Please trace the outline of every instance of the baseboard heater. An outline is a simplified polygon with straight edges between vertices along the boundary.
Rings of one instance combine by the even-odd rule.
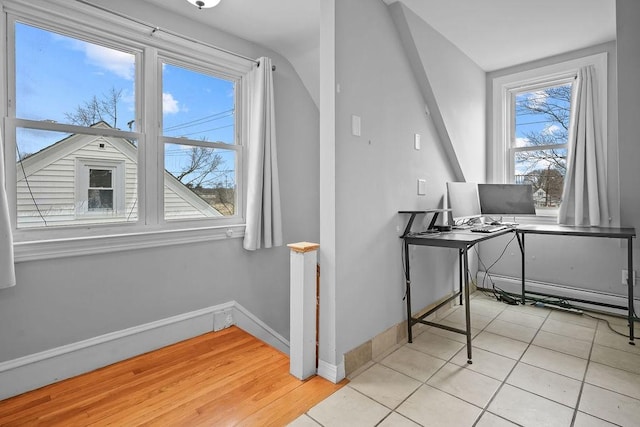
[[[591,311],[599,311],[620,316],[627,317],[628,300],[626,295],[619,295],[549,283],[527,280],[525,284],[526,295],[538,298],[553,298],[570,301],[576,306]],[[478,289],[492,290],[493,286],[506,292],[519,300],[522,292],[522,284],[520,278],[492,274],[488,274],[484,271],[478,271],[477,276]],[[634,311],[639,313],[640,299],[634,297]]]

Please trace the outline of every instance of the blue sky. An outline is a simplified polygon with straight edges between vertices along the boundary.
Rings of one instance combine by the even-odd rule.
[[[119,103],[116,127],[127,130],[127,123],[135,119],[135,58],[133,54],[82,41],[18,23],[16,29],[16,117],[34,120],[50,120],[60,123],[70,123],[64,113],[74,113],[79,106],[92,99],[94,95],[99,99],[113,89],[122,90],[122,97]],[[232,82],[170,64],[164,64],[162,75],[163,125],[165,135],[193,139],[234,143],[234,86]],[[18,144],[22,152],[33,153],[67,136],[59,133],[25,130],[18,133]],[[175,152],[167,154],[176,162],[184,161],[183,156]]]

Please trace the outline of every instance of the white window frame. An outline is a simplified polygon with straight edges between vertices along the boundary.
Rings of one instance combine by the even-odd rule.
[[[232,144],[218,143],[209,141],[205,142],[194,140],[186,140],[183,138],[164,136],[161,132],[158,138],[159,142],[158,146],[160,161],[164,163],[164,148],[167,143],[180,145],[195,146],[200,146],[208,148],[218,148],[224,150],[234,151],[235,155],[235,171],[242,171],[244,144]],[[188,63],[175,55],[163,54],[159,54],[157,59],[158,81],[162,83],[162,63],[169,64],[205,74],[212,75],[211,71],[205,62],[194,59]],[[242,109],[243,101],[241,80],[239,76],[220,74],[219,72],[217,77],[222,77],[235,82],[235,100],[236,112],[234,116],[235,122],[235,129],[241,129],[242,125]],[[241,215],[244,211],[243,173],[236,173],[235,216]],[[164,206],[164,192],[161,192],[159,202],[160,207]],[[165,222],[177,220],[163,218]],[[164,177],[163,175],[158,178],[164,183]],[[239,140],[239,136],[235,137]]]
[[[605,140],[606,145],[607,115],[607,84],[608,80],[607,71],[607,52],[597,54],[494,78],[492,82],[492,113],[493,117],[491,141],[488,147],[490,151],[488,173],[488,183],[514,183],[514,154],[518,149],[512,147],[511,138],[514,132],[512,128],[513,119],[512,114],[512,93],[521,88],[546,87],[575,79],[580,68],[592,64],[596,69],[599,85],[599,98],[602,102],[601,114]],[[555,220],[557,216],[557,210],[547,214],[547,221]],[[537,217],[540,221],[544,222],[545,218]],[[527,218],[527,222],[531,222],[531,218]]]
[[[125,161],[113,161],[100,159],[76,158],[76,164],[75,187],[77,190],[75,195],[76,211],[76,215],[85,216],[101,216],[116,217],[120,218],[125,216]],[[107,214],[99,211],[89,211],[88,206],[89,174],[91,169],[110,170],[112,174],[113,208],[112,212]]]
[[[6,183],[13,224],[14,252],[16,262],[180,244],[243,237],[245,228],[244,207],[245,190],[243,177],[246,172],[245,156],[246,114],[243,108],[242,87],[246,73],[254,66],[254,62],[171,33],[156,34],[147,26],[82,3],[59,0],[3,0],[3,18],[0,22],[0,40],[9,50],[0,60],[1,94],[5,156]],[[16,165],[10,160],[15,158],[15,129],[21,127],[44,130],[125,138],[138,141],[138,221],[134,223],[98,224],[18,230],[16,222]],[[193,67],[205,67],[208,73],[234,79],[236,83],[236,157],[237,201],[236,214],[231,217],[208,219],[165,221],[163,211],[163,191],[164,153],[160,130],[161,102],[161,89],[155,66],[160,56],[171,57]],[[15,78],[12,67],[15,48],[12,27],[15,18],[23,22],[92,42],[137,53],[136,66],[136,131],[122,131],[114,129],[102,129],[21,119],[15,118]]]

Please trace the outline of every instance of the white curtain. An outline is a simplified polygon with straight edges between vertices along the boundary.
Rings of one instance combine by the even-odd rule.
[[[13,248],[13,242],[9,214],[9,209],[5,184],[4,145],[2,141],[2,131],[0,128],[0,288],[5,288],[15,286],[16,282],[15,274]]]
[[[250,250],[273,247],[282,245],[282,225],[276,149],[276,135],[274,111],[274,94],[272,70],[272,64],[269,58],[261,57],[257,67],[253,67],[247,75],[248,97],[248,168],[246,226],[243,245],[245,249]]]
[[[559,211],[558,222],[562,224],[586,226],[609,226],[609,215],[607,189],[606,158],[598,96],[597,80],[594,66],[588,66],[580,69],[578,73],[574,98],[574,108],[569,131],[569,146],[567,162],[568,166],[563,189],[563,198]]]

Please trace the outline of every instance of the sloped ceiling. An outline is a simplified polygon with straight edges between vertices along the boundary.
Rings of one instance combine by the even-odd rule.
[[[538,0],[534,1],[514,0],[457,0],[453,1],[439,0],[401,0],[405,5],[448,39],[485,71],[491,71],[615,40],[616,34],[615,11],[615,0]],[[389,5],[396,0],[383,0]]]
[[[486,72],[609,41],[615,40],[615,0],[400,0],[409,8],[447,38]],[[319,30],[320,0],[223,0],[215,8],[199,10],[185,0],[144,0],[154,5],[267,47],[285,56],[296,69],[314,99],[318,101],[319,73]],[[389,5],[397,0],[359,0],[364,1],[383,1]]]

